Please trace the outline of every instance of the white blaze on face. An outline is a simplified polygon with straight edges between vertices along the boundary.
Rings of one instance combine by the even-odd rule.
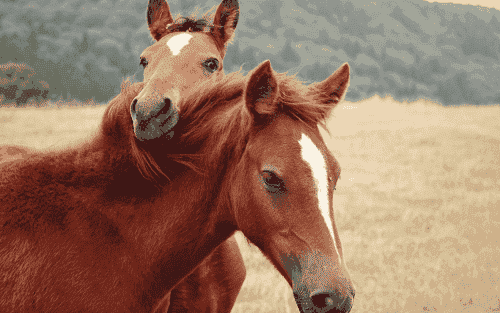
[[[336,244],[333,228],[330,217],[329,210],[328,183],[328,179],[326,163],[322,153],[308,136],[303,133],[299,142],[301,149],[301,155],[304,161],[309,164],[314,180],[318,199],[319,209],[329,231],[337,253],[339,262],[340,262],[340,256]]]
[[[170,49],[171,50],[173,55],[178,55],[183,48],[187,45],[188,45],[190,40],[193,36],[187,33],[182,33],[175,36],[174,36],[167,41],[167,44]]]

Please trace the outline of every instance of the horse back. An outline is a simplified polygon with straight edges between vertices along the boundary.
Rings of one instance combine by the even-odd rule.
[[[69,207],[74,207],[73,198],[69,186],[64,182],[71,170],[71,164],[69,160],[72,156],[67,153],[33,153],[24,158],[18,158],[0,164],[0,196],[2,216],[1,220],[2,233],[19,229],[23,229],[27,231],[35,231],[40,228],[40,223],[46,222],[52,224],[58,224],[63,217],[62,213]]]
[[[57,153],[35,153],[24,159],[20,158],[0,165],[0,312],[63,312],[94,311],[126,312],[139,305],[127,302],[133,293],[132,287],[138,282],[123,285],[123,277],[133,280],[138,275],[133,275],[132,258],[134,254],[130,251],[124,252],[128,248],[115,223],[106,216],[100,208],[102,195],[99,184],[84,181],[94,176],[79,175],[80,154],[75,149]],[[100,296],[97,290],[103,290],[103,285],[108,292]]]

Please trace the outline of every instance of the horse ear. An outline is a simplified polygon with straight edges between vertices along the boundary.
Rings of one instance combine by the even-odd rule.
[[[147,12],[147,17],[148,25],[150,32],[151,36],[157,41],[161,38],[166,31],[166,27],[170,24],[173,23],[173,19],[167,1],[163,0],[149,0]]]
[[[262,117],[260,116],[271,114],[276,111],[277,107],[275,102],[278,95],[278,83],[271,67],[270,61],[266,60],[258,66],[256,68],[251,74],[246,84],[245,97],[245,102],[248,109],[254,117]]]
[[[349,73],[350,69],[348,63],[345,63],[340,67],[324,81],[311,85],[315,88],[310,88],[310,92],[316,93],[321,104],[326,105],[323,114],[324,119],[328,118],[332,110],[340,101],[344,99],[350,80],[350,75]]]
[[[227,44],[234,36],[235,29],[237,25],[239,17],[239,5],[238,0],[223,0],[219,6],[216,12],[214,19],[214,27],[215,25],[214,34],[215,36],[221,39],[224,44]]]

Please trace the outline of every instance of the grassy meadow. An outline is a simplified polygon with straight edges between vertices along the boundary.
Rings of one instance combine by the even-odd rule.
[[[500,312],[500,106],[476,107],[445,107],[423,100],[411,103],[402,103],[386,98],[375,97],[359,102],[344,102],[337,107],[329,124],[330,135],[323,131],[325,140],[342,167],[342,173],[334,195],[335,218],[343,244],[345,258],[357,290],[352,312]],[[83,108],[46,108],[0,108],[0,145],[13,144],[40,149],[67,144],[71,141],[83,139],[99,122],[105,107],[87,107]],[[234,313],[297,312],[290,287],[254,245],[249,245],[240,232],[237,237],[247,268],[247,278],[233,310]]]

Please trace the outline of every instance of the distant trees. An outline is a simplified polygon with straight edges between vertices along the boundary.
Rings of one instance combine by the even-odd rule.
[[[297,0],[293,8],[285,0],[273,1],[261,1],[258,5],[240,1],[243,21],[239,23],[234,44],[229,47],[224,60],[225,73],[241,69],[250,70],[266,59],[270,59],[274,69],[280,72],[296,73],[300,79],[310,82],[323,80],[344,62],[348,62],[352,70],[351,83],[345,99],[355,101],[373,96],[391,94],[398,100],[414,100],[422,97],[439,101],[445,105],[466,103],[473,104],[500,103],[500,11],[478,7],[414,1],[383,1],[376,5],[366,5],[359,1]],[[24,62],[36,70],[38,78],[29,80],[30,86],[22,87],[16,84],[0,85],[4,100],[45,97],[42,79],[51,86],[46,99],[108,101],[119,92],[123,78],[134,75],[136,80],[142,80],[143,71],[139,64],[139,54],[152,43],[146,23],[147,0],[0,0],[0,64],[10,61],[17,63]],[[221,2],[213,0],[196,0],[172,1],[171,10],[184,16],[191,14],[197,6],[207,6],[197,12],[205,12],[211,5]]]
[[[38,78],[33,68],[23,63],[17,63],[9,62],[4,64],[0,64],[0,106],[5,103],[15,102],[17,106],[22,106],[30,100],[33,100],[38,103],[47,99],[49,92],[49,87],[48,83]]]
[[[84,0],[19,0],[15,1],[3,1],[0,5],[0,65],[10,61],[27,64],[35,70],[38,78],[29,79],[30,86],[22,87],[17,84],[10,86],[2,85],[5,101],[14,98],[21,102],[24,98],[45,97],[52,100],[63,99],[93,99],[98,102],[106,102],[120,91],[120,84],[123,78],[134,74],[140,70],[139,55],[151,42],[147,27],[139,28],[146,25],[146,13],[147,1],[122,1],[110,0],[106,1]],[[50,85],[50,90],[45,88],[41,80]],[[39,96],[37,90],[41,92]]]

